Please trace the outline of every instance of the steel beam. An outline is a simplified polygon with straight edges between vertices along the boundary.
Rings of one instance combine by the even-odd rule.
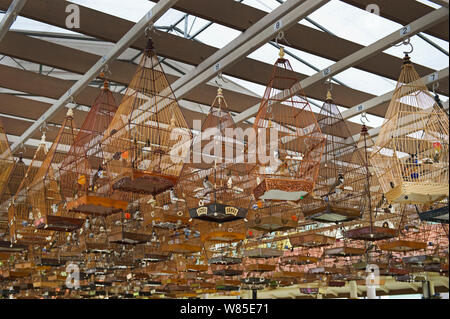
[[[305,89],[310,86],[333,76],[366,60],[380,52],[400,42],[405,38],[410,37],[439,23],[448,19],[449,10],[446,8],[441,8],[422,17],[408,25],[398,30],[368,46],[363,48],[358,51],[335,63],[321,72],[319,72],[299,82],[293,86],[294,90],[292,90],[294,94],[298,93],[302,88]],[[256,114],[259,108],[259,104],[257,104],[233,118],[236,123],[247,119]],[[278,98],[288,99],[290,95],[279,94]]]
[[[175,82],[172,86],[173,91],[178,98],[182,98],[193,89],[199,85],[209,80],[224,69],[230,66],[256,49],[273,37],[282,30],[296,23],[329,1],[330,0],[310,0],[306,1],[300,0],[289,0],[264,17],[223,48],[216,52],[201,63],[193,70]],[[278,28],[274,25],[279,23]]]
[[[11,26],[14,22],[15,21],[18,14],[22,9],[26,3],[28,1],[26,0],[14,0],[9,7],[0,23],[0,43],[3,39],[3,38],[9,30]]]
[[[169,9],[175,4],[177,0],[162,0],[155,5],[149,12],[126,33],[113,47],[109,53],[104,56],[79,80],[54,104],[32,125],[22,134],[18,141],[14,142],[11,146],[11,151],[13,152],[42,125],[42,123],[52,118],[52,117],[57,111],[65,106],[71,99],[71,98],[79,93],[97,76],[104,66],[113,61],[139,37],[141,36],[147,26],[157,20]]]
[[[449,8],[449,0],[429,0],[432,2],[447,8]]]

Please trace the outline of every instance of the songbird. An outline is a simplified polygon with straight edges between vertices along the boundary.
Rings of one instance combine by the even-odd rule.
[[[214,190],[213,189],[213,184],[209,181],[208,176],[205,176],[205,177],[203,181],[203,185],[204,187],[206,192]]]

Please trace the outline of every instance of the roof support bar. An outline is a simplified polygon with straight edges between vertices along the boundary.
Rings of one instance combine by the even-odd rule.
[[[172,88],[176,96],[181,99],[189,93],[192,89],[214,77],[215,75],[247,55],[251,52],[265,43],[282,30],[287,28],[305,17],[330,0],[289,0],[264,17],[223,48],[212,55],[202,62],[193,70],[172,84]]]
[[[147,26],[157,20],[169,9],[175,4],[177,0],[161,0],[138,22],[115,44],[109,53],[104,56],[81,78],[64,94],[60,98],[57,102],[50,107],[38,120],[25,131],[17,141],[12,144],[11,151],[13,152],[41,126],[43,122],[48,121],[57,111],[63,107],[70,101],[71,97],[75,96],[81,92],[99,73],[106,64],[113,61],[139,37],[141,36]]]
[[[406,38],[414,35],[423,30],[425,30],[448,19],[449,10],[443,7],[420,18],[408,25],[403,27],[400,29],[368,46],[363,48],[358,51],[335,63],[329,67],[301,81],[294,86],[294,91],[300,92],[300,88],[306,89],[306,88],[335,75],[345,70],[354,66],[399,42]],[[248,119],[256,114],[259,108],[259,103],[249,108],[234,118],[235,123]],[[287,99],[291,96],[280,96],[275,98]]]
[[[449,8],[449,0],[430,0],[430,1],[435,3],[444,7]]]
[[[28,1],[26,0],[14,0],[11,4],[5,15],[0,23],[0,42],[1,42],[13,23],[14,23],[18,14],[22,9],[26,3]]]

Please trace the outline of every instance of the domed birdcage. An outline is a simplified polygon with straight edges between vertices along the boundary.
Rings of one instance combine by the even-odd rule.
[[[280,56],[275,63],[271,77],[267,86],[254,123],[255,136],[249,139],[247,147],[247,159],[250,171],[257,176],[257,185],[252,192],[256,199],[273,200],[284,200],[297,201],[303,198],[313,190],[317,176],[324,147],[325,139],[320,130],[319,126],[303,91],[299,86],[297,79],[291,76],[293,70],[288,60],[284,58],[284,52],[281,48]]]
[[[73,125],[73,110],[69,109],[66,115],[54,141],[42,164],[33,179],[28,192],[33,210],[33,214],[37,215],[39,222],[35,224],[35,228],[52,230],[57,231],[70,232],[80,228],[84,222],[84,218],[78,218],[81,214],[72,213],[67,211],[65,198],[61,188],[59,169],[66,157],[71,146],[74,142],[76,132]]]
[[[76,136],[73,144],[63,162],[60,169],[61,181],[61,190],[67,202],[67,210],[87,214],[106,215],[122,211],[126,209],[128,204],[125,200],[128,196],[124,193],[119,191],[114,191],[111,187],[111,181],[106,169],[105,156],[103,152],[101,142],[103,134],[108,127],[115,113],[117,108],[113,94],[109,89],[109,84],[105,79],[103,88],[95,100],[81,127],[79,132]]]
[[[254,209],[254,217],[249,219],[247,226],[251,229],[265,233],[269,233],[277,231],[285,231],[296,228],[298,225],[299,216],[301,212],[301,208],[298,206],[291,203],[280,202],[273,204]]]
[[[441,109],[420,78],[410,61],[410,57],[406,54],[401,70],[400,76],[372,153],[370,159],[387,200],[392,203],[402,203],[417,204],[432,203],[449,196],[448,172],[449,160],[449,122],[447,114]]]
[[[366,189],[366,171],[364,163],[364,159],[356,144],[351,137],[352,135],[337,106],[332,99],[331,91],[328,91],[327,97],[318,116],[318,121],[321,132],[326,135],[326,144],[324,153],[320,167],[319,174],[314,192],[314,198],[310,198],[304,207],[303,212],[306,218],[322,222],[340,222],[349,221],[361,217],[364,210]]]
[[[357,157],[357,161],[362,158],[363,161],[360,170],[362,177],[359,184],[360,188],[363,190],[360,198],[361,204],[361,212],[363,214],[363,226],[348,230],[344,232],[345,237],[356,240],[376,241],[395,237],[397,234],[397,230],[385,225],[385,227],[375,226],[374,219],[378,213],[375,206],[375,201],[379,201],[379,197],[382,197],[381,204],[384,201],[382,196],[379,191],[379,185],[376,176],[373,176],[369,168],[369,146],[374,144],[368,133],[368,129],[364,123],[361,129],[360,138],[357,145],[362,147],[362,149],[358,149],[353,153],[353,157]]]
[[[156,195],[173,187],[177,182],[182,169],[184,157],[189,149],[191,137],[191,133],[156,54],[151,40],[149,40],[141,60],[122,101],[111,123],[103,136],[102,145],[106,160],[108,172],[112,181],[113,190]]]
[[[2,197],[7,188],[9,178],[12,171],[14,167],[14,159],[11,152],[7,138],[6,134],[0,122],[0,198]]]
[[[23,154],[21,153],[18,159],[14,161],[13,167],[5,184],[2,194],[0,192],[0,214],[8,214],[8,210],[13,198],[16,193],[19,186],[26,174],[27,168],[23,160]]]
[[[44,133],[36,151],[30,164],[29,164],[23,179],[20,183],[15,194],[11,200],[11,204],[8,209],[9,230],[10,232],[11,242],[27,244],[46,245],[48,241],[52,238],[52,232],[49,230],[36,229],[32,226],[35,222],[39,222],[40,217],[34,212],[31,203],[31,199],[29,195],[29,189],[35,176],[42,164],[48,152],[45,140],[45,133]]]
[[[192,157],[189,163],[185,163],[179,185],[177,186],[186,202],[191,217],[202,220],[221,223],[245,218],[248,212],[252,198],[250,180],[244,160],[244,148],[243,141],[233,134],[237,133],[237,128],[231,116],[221,88],[219,88],[217,95],[212,104],[209,113],[202,126],[200,135],[194,139]]]

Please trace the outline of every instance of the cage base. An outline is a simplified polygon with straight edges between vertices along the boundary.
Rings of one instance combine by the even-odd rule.
[[[163,192],[172,188],[178,181],[178,177],[170,175],[161,174],[157,173],[138,170],[133,170],[132,177],[128,176],[123,176],[118,178],[113,184],[113,189],[122,191],[155,196]]]
[[[86,195],[79,198],[73,201],[67,203],[67,207],[69,211],[78,212],[86,214],[97,215],[108,215],[122,211],[126,209],[128,205],[127,201],[115,200],[110,198],[95,196]]]
[[[121,232],[114,233],[108,236],[109,241],[110,243],[121,244],[126,244],[133,245],[140,244],[151,241],[151,236],[146,234],[130,232],[121,231]]]
[[[308,234],[306,235],[296,235],[292,236],[289,238],[290,242],[293,247],[321,247],[331,245],[335,243],[335,238],[319,234]]]
[[[254,190],[253,193],[256,199],[272,200],[279,201],[292,201],[297,202],[313,190],[313,183],[309,181],[298,179],[265,178]]]
[[[419,250],[424,249],[427,247],[427,243],[423,242],[414,241],[396,240],[397,241],[386,242],[388,243],[379,244],[379,249],[386,251],[391,251],[402,252]]]
[[[276,216],[268,216],[248,221],[248,228],[254,229],[260,231],[270,232],[279,231],[286,231],[290,229],[296,228],[299,222],[292,220],[283,218]]]
[[[65,217],[63,216],[49,215],[45,217],[45,226],[42,226],[47,230],[63,232],[72,232],[82,227],[85,221],[85,219]]]
[[[449,183],[436,183],[414,182],[404,182],[397,186],[386,193],[385,196],[388,201],[392,203],[415,204],[430,204],[436,202],[445,198],[449,196]]]
[[[324,205],[315,209],[303,212],[306,219],[310,219],[315,221],[327,223],[338,222],[345,222],[354,220],[361,217],[361,211],[358,209],[336,205]]]
[[[345,237],[356,240],[374,241],[387,239],[394,238],[397,234],[397,230],[385,227],[381,227],[373,226],[372,229],[372,233],[370,230],[370,226],[363,227],[354,229],[346,231]]]
[[[245,233],[232,232],[224,231],[216,231],[206,234],[202,235],[201,238],[203,242],[208,241],[210,241],[222,243],[228,243],[237,242],[245,239],[246,237]]]

